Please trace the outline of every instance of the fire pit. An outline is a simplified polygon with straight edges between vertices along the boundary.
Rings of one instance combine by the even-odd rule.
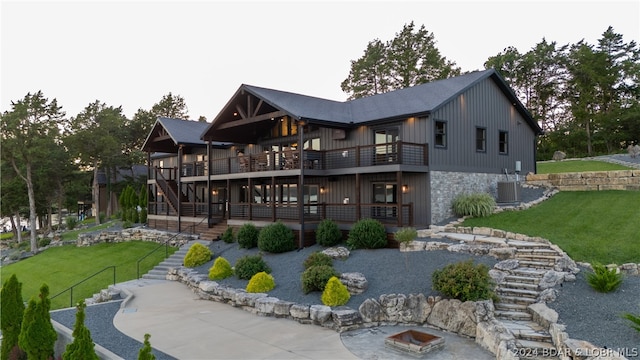
[[[385,340],[385,345],[400,350],[419,355],[443,348],[445,342],[444,338],[430,334],[415,330],[408,330],[389,336]]]

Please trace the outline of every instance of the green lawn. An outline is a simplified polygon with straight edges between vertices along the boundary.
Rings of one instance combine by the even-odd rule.
[[[488,227],[534,236],[542,237],[561,247],[573,259],[577,261],[621,264],[631,262],[640,263],[640,191],[601,191],[599,192],[562,192],[534,207],[521,211],[507,211],[484,218],[467,219],[461,226]]]
[[[540,174],[559,173],[576,172],[599,171],[627,170],[631,168],[625,166],[607,162],[594,160],[566,160],[568,161],[546,162],[537,162],[537,173]]]
[[[22,284],[23,298],[26,302],[33,296],[37,295],[40,286],[45,282],[49,286],[51,296],[56,294],[108,266],[116,266],[116,282],[122,282],[137,278],[137,260],[160,245],[152,242],[132,241],[120,243],[103,243],[87,247],[77,247],[73,245],[58,247],[53,247],[33,257],[0,268],[0,274],[3,281],[15,273]],[[89,297],[113,283],[113,270],[107,270],[73,289],[73,302]],[[165,251],[163,247],[141,262],[140,267],[141,275],[147,272],[164,259]],[[52,309],[70,307],[70,292],[67,292],[52,300]],[[178,249],[169,247],[169,256]]]

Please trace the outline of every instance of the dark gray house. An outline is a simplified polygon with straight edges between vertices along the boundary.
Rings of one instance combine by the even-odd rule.
[[[158,228],[203,233],[215,224],[234,225],[251,222],[259,226],[281,220],[310,240],[317,222],[329,217],[347,230],[358,219],[373,218],[380,220],[391,231],[402,226],[427,227],[451,216],[451,201],[457,194],[477,191],[495,193],[498,180],[503,179],[505,171],[535,172],[536,137],[542,131],[501,76],[495,70],[486,70],[360,99],[341,102],[242,84],[211,123],[159,118],[143,147],[149,154],[149,225]]]

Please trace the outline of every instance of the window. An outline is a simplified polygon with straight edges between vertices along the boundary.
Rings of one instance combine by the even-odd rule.
[[[476,151],[479,152],[486,152],[486,128],[476,127]]]
[[[435,137],[434,142],[436,147],[446,147],[447,145],[447,123],[443,121],[435,121],[434,126],[435,127],[434,131],[434,135]]]
[[[396,218],[397,214],[397,190],[397,185],[394,183],[373,183],[373,203],[382,205],[378,206],[374,206],[372,209],[372,218]]]
[[[375,158],[375,162],[376,164],[393,162],[396,161],[397,144],[396,144],[399,139],[399,130],[396,128],[390,128],[388,129],[379,129],[374,132],[374,144],[381,144],[375,148],[376,157]]]
[[[499,153],[502,154],[508,154],[508,132],[506,131],[499,131]]]

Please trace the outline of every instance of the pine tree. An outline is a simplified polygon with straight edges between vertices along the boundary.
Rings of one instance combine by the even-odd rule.
[[[144,346],[139,351],[138,360],[154,360],[156,359],[152,352],[152,347],[151,347],[149,339],[151,335],[149,334],[145,334],[144,337]]]
[[[31,299],[24,314],[21,331],[19,337],[19,346],[27,353],[28,359],[43,360],[54,357],[54,348],[57,337],[57,334],[52,325],[49,312],[50,308],[49,289],[47,285],[43,284],[40,289],[39,300]]]
[[[18,346],[18,341],[24,314],[25,308],[23,301],[21,292],[22,288],[22,283],[18,282],[16,275],[14,274],[4,283],[0,293],[0,298],[2,299],[1,322],[0,328],[2,332],[2,345],[0,358],[4,360],[8,359],[10,353],[13,348]]]
[[[85,314],[84,310],[87,306],[82,299],[77,306],[76,319],[73,332],[74,341],[67,345],[66,349],[62,357],[63,360],[72,360],[76,359],[89,360],[98,360],[99,358],[95,352],[94,348],[94,344],[91,338],[90,330],[84,325]]]

